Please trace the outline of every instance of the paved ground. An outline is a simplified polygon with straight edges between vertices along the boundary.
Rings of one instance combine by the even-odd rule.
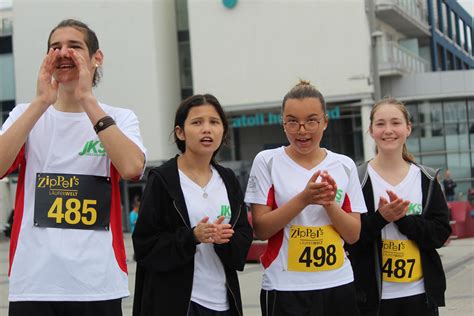
[[[439,250],[447,277],[448,287],[446,295],[447,303],[447,307],[441,308],[440,313],[441,316],[461,316],[474,314],[474,238],[454,240],[447,246]],[[247,316],[255,316],[260,315],[259,302],[259,294],[262,270],[259,264],[248,264],[244,272],[240,274],[241,289],[244,308],[244,314]],[[8,264],[8,241],[0,236],[0,315],[7,315],[8,305],[8,280],[7,276]],[[126,248],[128,256],[128,265],[130,281],[128,285],[133,296],[133,290],[135,271],[135,264],[132,259],[132,248],[129,234],[126,234]],[[131,296],[123,301],[124,316],[131,316],[131,311],[133,298]]]

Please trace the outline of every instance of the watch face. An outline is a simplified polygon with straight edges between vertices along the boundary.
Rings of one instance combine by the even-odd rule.
[[[231,9],[235,7],[238,1],[236,0],[222,0],[224,6],[227,8]]]

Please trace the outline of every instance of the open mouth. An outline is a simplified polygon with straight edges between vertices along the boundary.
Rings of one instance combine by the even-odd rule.
[[[213,143],[213,139],[209,137],[205,137],[201,139],[200,142],[204,144],[211,144]]]
[[[75,67],[75,64],[71,61],[61,61],[63,62],[59,62],[56,67],[58,69],[70,69]]]
[[[306,143],[310,141],[312,139],[310,138],[297,138],[296,140],[301,143]]]

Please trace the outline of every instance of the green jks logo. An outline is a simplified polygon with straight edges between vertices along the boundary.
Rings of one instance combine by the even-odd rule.
[[[338,189],[336,192],[336,194],[335,199],[337,203],[341,203],[343,196],[343,191],[342,189]]]
[[[100,141],[96,140],[90,140],[85,143],[85,144],[82,150],[79,154],[81,156],[105,156],[106,154],[105,150],[103,146]]]
[[[420,215],[422,212],[422,205],[418,203],[410,203],[408,208],[407,215]]]
[[[223,216],[227,219],[228,217],[230,220],[231,216],[231,212],[230,205],[221,205],[220,215],[217,216],[217,218]]]

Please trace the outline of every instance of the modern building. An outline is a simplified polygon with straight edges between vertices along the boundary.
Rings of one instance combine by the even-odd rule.
[[[4,6],[6,7],[0,6],[0,122],[3,122],[15,105],[15,91],[14,68],[12,45],[13,16],[11,7]],[[0,230],[2,227],[2,223],[6,223],[8,216],[13,204],[14,197],[14,193],[16,186],[16,178],[14,177],[0,180]]]
[[[12,5],[14,67],[12,72],[15,103],[26,102],[34,96],[37,69],[46,50],[46,40],[51,28],[63,18],[77,18],[89,24],[97,33],[105,55],[104,76],[95,93],[103,102],[133,109],[140,119],[144,141],[149,151],[148,165],[153,166],[177,153],[171,136],[174,111],[182,98],[195,93],[211,93],[217,96],[225,108],[232,123],[228,145],[219,157],[234,168],[244,184],[253,158],[261,150],[283,145],[287,142],[281,126],[280,110],[282,97],[300,78],[311,80],[327,99],[330,121],[322,143],[331,150],[347,154],[359,163],[374,155],[373,142],[368,134],[368,115],[374,100],[389,94],[407,101],[414,120],[414,131],[409,142],[409,148],[420,162],[452,170],[460,192],[474,185],[474,115],[474,88],[473,19],[456,0],[278,0],[141,0],[121,1],[107,0],[93,1],[65,0],[57,2],[14,0]],[[133,195],[140,192],[142,184],[124,183],[124,203],[127,207]]]

